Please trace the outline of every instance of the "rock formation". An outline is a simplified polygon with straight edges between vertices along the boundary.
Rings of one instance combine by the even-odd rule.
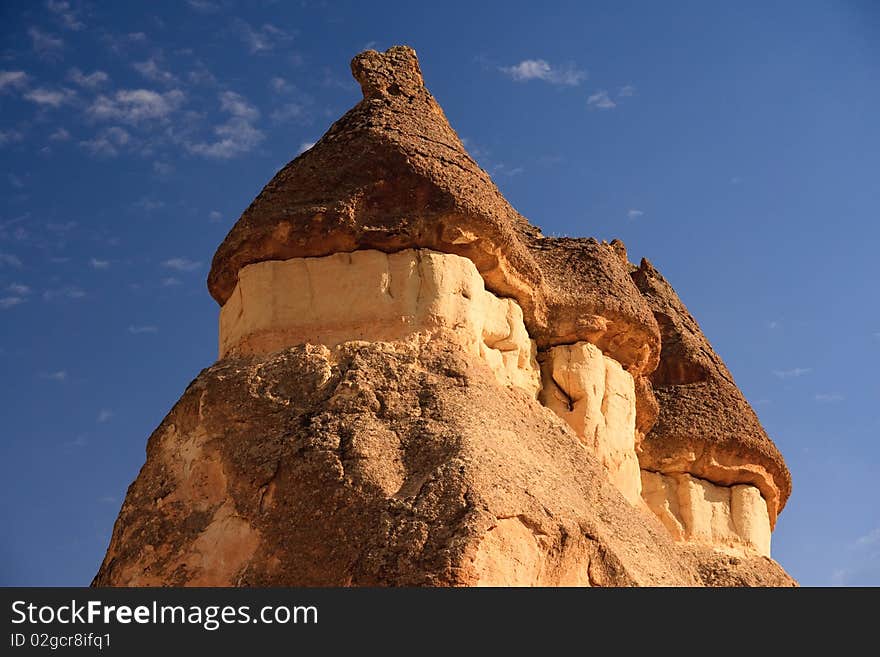
[[[361,52],[351,64],[365,98],[269,182],[231,230],[214,257],[207,285],[220,306],[219,360],[196,378],[148,441],[146,462],[127,494],[95,585],[431,585],[793,585],[791,578],[769,557],[771,529],[791,490],[786,466],[727,370],[671,287],[647,261],[631,266],[621,242],[546,238],[511,207],[465,149],[426,87],[412,48]]]

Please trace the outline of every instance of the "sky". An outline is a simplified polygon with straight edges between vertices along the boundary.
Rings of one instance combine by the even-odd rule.
[[[146,440],[191,381],[217,358],[217,307],[204,285],[211,258],[230,227],[274,173],[319,138],[361,96],[347,64],[361,50],[405,43],[417,49],[427,85],[470,151],[516,208],[547,234],[623,239],[633,262],[647,256],[672,283],[730,369],[792,470],[794,492],[773,534],[773,555],[803,586],[880,585],[880,377],[880,281],[875,253],[880,244],[880,8],[872,2],[495,2],[391,3],[200,0],[140,3],[4,0],[0,8],[0,585],[88,585],[98,568],[127,488],[144,462]]]

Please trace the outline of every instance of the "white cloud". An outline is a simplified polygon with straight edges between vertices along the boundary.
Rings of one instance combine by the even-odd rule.
[[[265,23],[260,28],[255,28],[243,20],[235,19],[234,25],[238,32],[241,39],[248,47],[252,54],[262,53],[267,52],[272,50],[282,43],[288,41],[292,38],[289,34],[277,27],[269,23]]]
[[[772,320],[767,323],[767,325],[768,329],[773,330],[779,328],[781,324],[778,320]]]
[[[311,142],[307,141],[301,143],[297,152],[297,155],[301,154],[310,149],[314,146],[316,142]]]
[[[0,253],[0,266],[21,267],[23,262],[16,256],[12,254],[4,253]]]
[[[164,83],[168,84],[176,82],[177,78],[171,73],[160,68],[155,59],[151,58],[145,61],[133,63],[133,68],[146,78],[152,81]]]
[[[133,203],[131,207],[147,212],[152,212],[166,207],[164,201],[149,197],[142,197],[142,198]]]
[[[832,403],[842,401],[846,398],[842,395],[837,393],[821,393],[814,396],[814,397],[817,402],[826,403]]]
[[[151,325],[146,325],[140,326],[130,325],[128,328],[128,332],[135,335],[141,334],[152,333],[158,333],[158,327]]]
[[[290,91],[292,87],[284,78],[280,77],[273,77],[270,81],[269,86],[277,93],[282,93]]]
[[[162,266],[179,271],[184,271],[186,272],[198,269],[203,264],[199,261],[193,261],[186,258],[177,257],[166,260],[162,262]]]
[[[302,105],[295,103],[288,103],[270,113],[270,117],[274,123],[281,123],[293,120],[305,118],[305,109]]]
[[[176,286],[181,284],[180,280],[174,277],[166,277],[161,280],[161,285],[164,287],[169,287]]]
[[[90,259],[89,263],[92,268],[97,270],[100,269],[105,269],[109,268],[110,264],[109,260],[102,260],[94,258]]]
[[[153,170],[157,175],[164,176],[169,175],[175,171],[174,167],[171,163],[167,162],[159,161],[154,161],[152,166]]]
[[[100,132],[94,139],[82,141],[79,144],[96,155],[111,157],[115,157],[118,153],[120,148],[128,144],[130,140],[130,136],[128,132],[122,128],[117,126],[112,126]]]
[[[588,97],[587,102],[588,107],[605,110],[608,109],[613,109],[617,104],[610,98],[606,90],[600,90]]]
[[[60,288],[44,290],[42,297],[46,301],[52,301],[56,299],[62,299],[77,300],[85,297],[86,293],[79,287],[69,285]]]
[[[96,420],[97,423],[104,423],[110,420],[114,415],[112,411],[108,409],[101,409],[98,414]]]
[[[62,127],[60,127],[50,134],[49,139],[53,141],[66,141],[70,139],[70,134],[67,130]]]
[[[185,97],[182,91],[174,90],[164,93],[158,93],[154,91],[145,89],[135,89],[133,90],[120,90],[111,97],[103,95],[99,96],[87,110],[88,115],[97,120],[119,120],[125,123],[134,124],[152,120],[164,120],[181,105]]]
[[[82,29],[86,26],[78,19],[76,11],[72,9],[69,2],[62,0],[48,0],[46,5],[49,10],[66,29],[77,31]]]
[[[27,34],[31,37],[33,50],[42,56],[53,57],[63,48],[64,44],[62,39],[41,31],[38,27],[30,27]]]
[[[8,143],[18,142],[22,140],[24,136],[20,131],[14,130],[4,131],[0,130],[0,146],[4,146]]]
[[[803,368],[797,367],[792,369],[786,370],[773,370],[773,374],[779,378],[783,379],[802,376],[811,372],[813,370],[810,368]]]
[[[0,299],[0,310],[6,310],[20,304],[24,303],[25,301],[24,297],[13,296],[6,296],[1,298]]]
[[[259,110],[245,98],[239,94],[231,91],[224,91],[219,96],[222,110],[235,117],[241,118],[250,121],[257,120],[260,115]]]
[[[29,76],[23,71],[0,71],[0,91],[4,91],[7,87],[12,88],[20,88],[26,84]]]
[[[219,211],[215,210],[213,210],[209,212],[209,220],[213,222],[217,222],[221,220],[222,219],[222,215]]]
[[[232,116],[224,123],[214,127],[214,133],[217,138],[214,142],[190,144],[187,146],[191,152],[212,158],[221,159],[228,159],[249,152],[259,144],[264,138],[264,134],[251,123],[261,116],[259,110],[238,93],[226,91],[219,95],[221,110]]]
[[[501,71],[516,81],[541,80],[553,84],[569,86],[578,86],[587,76],[585,71],[579,70],[570,64],[563,67],[554,67],[544,59],[529,59],[508,67],[500,67]]]
[[[66,78],[79,86],[90,89],[94,89],[103,84],[109,81],[109,77],[107,73],[100,70],[96,70],[89,74],[85,74],[78,68],[71,68],[68,73]]]
[[[619,88],[617,94],[619,98],[627,97],[631,97],[635,95],[636,91],[635,87],[631,85],[626,85]]]
[[[854,544],[856,548],[862,548],[876,545],[880,546],[880,528],[876,528],[869,532],[869,533],[857,538]]]
[[[629,209],[627,212],[627,217],[632,220],[634,220],[644,215],[643,211],[636,209]]]
[[[42,374],[41,377],[47,379],[62,382],[67,379],[68,373],[64,370],[60,370],[56,371]]]
[[[206,0],[187,0],[187,4],[192,8],[197,11],[205,13],[211,13],[219,11],[220,7],[217,3]]]
[[[24,98],[36,104],[56,108],[60,106],[69,99],[75,95],[74,91],[68,89],[54,90],[43,88],[37,88],[24,93]]]
[[[8,285],[6,289],[11,293],[17,296],[26,296],[31,293],[31,288],[26,285],[18,283],[13,283]]]

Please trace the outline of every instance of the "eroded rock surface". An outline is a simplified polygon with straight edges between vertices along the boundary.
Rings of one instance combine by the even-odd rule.
[[[731,376],[673,290],[648,262],[631,266],[623,243],[546,237],[513,209],[467,152],[424,84],[414,50],[396,46],[383,53],[367,50],[351,62],[364,97],[311,148],[281,170],[248,207],[216,252],[207,285],[220,306],[219,362],[200,373],[148,441],[146,462],[127,494],[95,585],[320,586],[348,585],[581,586],[665,585],[784,586],[795,584],[769,556],[771,529],[791,490],[788,470]]]

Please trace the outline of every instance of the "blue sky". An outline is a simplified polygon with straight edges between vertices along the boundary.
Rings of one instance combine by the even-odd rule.
[[[204,287],[210,259],[230,226],[274,173],[318,137],[360,97],[347,63],[358,51],[404,43],[417,49],[427,82],[455,128],[513,205],[548,234],[622,238],[633,261],[647,255],[671,281],[728,365],[791,467],[795,491],[773,534],[773,554],[803,585],[880,585],[880,508],[876,483],[880,458],[880,315],[876,253],[880,240],[880,83],[880,11],[871,2],[457,3],[254,2],[200,0],[140,3],[4,2],[0,6],[0,477],[0,585],[85,585],[97,570],[126,489],[143,463],[146,439],[192,379],[216,358],[217,307]]]

